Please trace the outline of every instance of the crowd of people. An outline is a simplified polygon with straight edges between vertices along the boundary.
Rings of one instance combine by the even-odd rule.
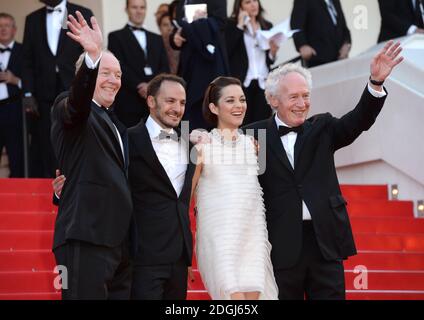
[[[147,82],[164,71],[181,76],[187,83],[187,110],[183,119],[190,121],[191,130],[198,128],[211,128],[203,118],[201,108],[204,92],[210,82],[218,76],[232,76],[240,80],[250,106],[244,119],[244,125],[268,118],[272,112],[264,97],[264,82],[276,58],[279,44],[271,40],[267,46],[258,40],[258,30],[269,30],[273,24],[264,18],[265,9],[259,0],[235,0],[231,14],[227,17],[227,0],[178,0],[161,4],[155,12],[156,22],[160,31],[160,36],[143,28],[147,11],[147,0],[127,0],[125,9],[128,16],[128,23],[121,29],[108,34],[108,48],[119,59],[123,72],[123,84],[116,100],[124,106],[117,113],[117,117],[128,127],[134,126],[149,114],[146,102]],[[64,27],[65,13],[73,14],[78,9],[87,20],[92,14],[91,10],[64,0],[40,0],[45,6],[26,16],[23,46],[15,40],[16,26],[14,17],[7,13],[0,14],[0,105],[5,107],[0,108],[0,151],[5,147],[9,161],[10,177],[53,177],[57,163],[49,138],[51,125],[50,111],[56,97],[64,90],[68,90],[75,73],[75,62],[82,51],[81,47],[68,39]],[[304,67],[316,66],[348,57],[351,46],[350,32],[339,0],[294,0],[291,16],[291,28],[301,30],[294,35],[294,42]],[[422,0],[379,0],[382,21],[379,42],[406,35],[424,32]],[[208,12],[206,18],[199,15],[194,23],[188,24],[184,18],[184,4],[208,3]]]
[[[382,84],[401,61],[401,45],[390,40],[370,62],[370,77],[360,100],[354,109],[339,119],[327,114],[307,118],[310,107],[311,75],[306,67],[289,63],[270,71],[279,47],[272,41],[265,47],[258,46],[258,30],[271,28],[272,24],[263,17],[264,10],[259,0],[236,0],[230,19],[226,15],[226,1],[208,0],[208,13],[197,12],[191,24],[184,17],[184,5],[205,1],[175,1],[165,10],[160,6],[155,16],[163,37],[145,30],[146,0],[126,0],[129,23],[122,29],[108,34],[108,50],[103,49],[104,38],[96,19],[88,9],[60,0],[39,0],[47,5],[27,17],[23,48],[13,41],[14,19],[9,15],[0,13],[0,37],[4,24],[9,23],[9,42],[0,41],[0,56],[9,51],[22,55],[22,71],[10,57],[9,67],[0,76],[5,77],[9,94],[5,105],[10,107],[10,116],[19,119],[22,107],[27,115],[31,137],[32,166],[41,177],[52,177],[56,171],[54,202],[59,206],[55,228],[53,250],[58,265],[67,266],[69,288],[61,290],[63,299],[185,299],[193,252],[197,257],[200,273],[211,298],[219,299],[343,299],[345,295],[343,260],[356,253],[345,202],[340,191],[333,159],[335,151],[350,144],[374,123],[383,106],[387,93]],[[317,1],[295,0],[291,27],[301,29],[294,41],[307,67],[348,57],[350,39],[339,0],[323,0],[322,8],[314,8]],[[194,198],[197,205],[197,230],[195,251],[190,227],[189,206]],[[312,21],[319,9],[328,16],[329,28],[313,27]],[[333,33],[337,41],[314,41],[315,32]],[[181,120],[189,120],[189,128],[184,127]],[[65,20],[69,30],[61,28]],[[208,129],[206,134],[194,129]]]

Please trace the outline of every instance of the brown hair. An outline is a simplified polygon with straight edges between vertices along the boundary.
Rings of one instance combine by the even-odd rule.
[[[166,81],[176,82],[180,84],[184,87],[185,90],[186,86],[186,83],[184,79],[178,76],[172,74],[166,73],[161,73],[153,78],[148,84],[147,91],[147,96],[151,96],[156,97],[158,93],[163,82]]]
[[[256,18],[262,29],[266,27],[266,21],[264,17],[263,16],[265,12],[265,11],[262,6],[260,0],[257,0],[259,5],[259,10],[258,15]],[[233,19],[237,20],[241,9],[242,3],[243,0],[235,0],[234,2],[233,9],[232,13],[230,17]]]
[[[225,77],[221,76],[213,80],[209,85],[206,90],[203,102],[202,110],[204,119],[212,125],[216,127],[218,124],[218,118],[216,114],[212,113],[209,107],[210,102],[217,105],[219,100],[222,95],[222,90],[226,87],[230,85],[237,85],[242,87],[240,80],[236,78],[232,77]]]

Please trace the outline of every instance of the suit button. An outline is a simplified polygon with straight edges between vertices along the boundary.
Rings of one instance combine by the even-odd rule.
[[[303,186],[304,185],[301,184],[297,185],[298,190],[302,190]]]

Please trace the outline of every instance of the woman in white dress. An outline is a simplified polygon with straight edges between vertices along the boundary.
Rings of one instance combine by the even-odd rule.
[[[197,191],[196,199],[197,211],[196,254],[200,275],[212,299],[232,299],[237,300],[278,299],[278,291],[270,258],[271,245],[268,240],[262,191],[258,178],[257,148],[253,139],[241,133],[238,128],[242,124],[246,109],[246,100],[239,79],[226,77],[219,77],[210,84],[206,92],[203,107],[204,117],[217,128],[211,130],[209,143],[197,145],[198,151],[198,160],[195,175],[193,179],[193,191]]]

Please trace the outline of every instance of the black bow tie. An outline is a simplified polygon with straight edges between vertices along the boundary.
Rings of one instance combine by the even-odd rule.
[[[145,31],[145,29],[141,27],[137,27],[129,25],[130,30],[135,31]]]
[[[164,130],[161,130],[161,131],[158,137],[159,137],[160,140],[167,139],[169,139],[178,142],[178,134],[175,130],[173,133],[169,133]]]
[[[11,48],[7,47],[8,48],[0,48],[0,53],[3,53],[9,51],[7,52],[11,52]]]
[[[62,11],[62,9],[60,8],[56,8],[46,7],[47,13],[49,14],[55,12],[55,11],[61,13]]]
[[[281,126],[280,125],[278,129],[280,137],[285,135],[291,132],[294,132],[299,133],[303,132],[303,126],[301,125],[302,126],[293,127]]]

